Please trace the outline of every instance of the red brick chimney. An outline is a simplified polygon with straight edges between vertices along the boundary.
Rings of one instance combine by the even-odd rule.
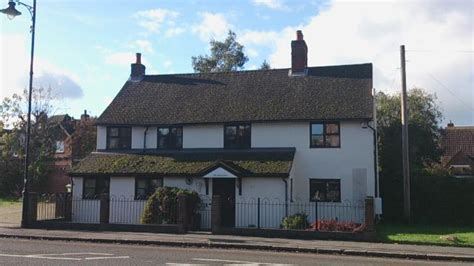
[[[303,37],[303,34],[301,30],[297,30],[296,33],[296,40],[291,41],[291,45],[292,53],[291,51],[292,60],[291,75],[306,75],[307,71],[307,55],[308,49]]]
[[[145,75],[145,71],[146,67],[141,63],[141,53],[136,53],[136,63],[132,64],[131,65],[131,74],[130,76],[131,80],[141,80],[141,78]]]

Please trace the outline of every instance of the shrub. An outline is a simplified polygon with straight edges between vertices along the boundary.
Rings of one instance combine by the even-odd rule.
[[[172,187],[160,187],[148,199],[145,205],[145,208],[141,220],[142,224],[176,224],[178,215],[177,211],[178,203],[178,195],[184,194],[188,196],[187,206],[188,206],[188,215],[194,215],[200,206],[200,199],[197,193],[189,190]]]
[[[314,222],[310,225],[311,229],[311,230],[318,231],[341,232],[358,232],[363,231],[363,225],[357,223],[351,222],[340,222],[336,220],[319,220]]]
[[[307,214],[303,213],[296,213],[296,214],[286,217],[282,220],[281,227],[285,229],[305,229],[309,227],[308,217]]]

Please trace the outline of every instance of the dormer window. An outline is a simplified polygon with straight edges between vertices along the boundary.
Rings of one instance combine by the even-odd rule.
[[[108,127],[107,130],[107,149],[130,149],[131,147],[131,127]]]
[[[159,127],[158,130],[158,149],[181,149],[182,147],[182,127]]]
[[[229,149],[245,149],[251,147],[251,128],[250,124],[236,124],[234,125],[226,125],[224,128],[224,148]]]

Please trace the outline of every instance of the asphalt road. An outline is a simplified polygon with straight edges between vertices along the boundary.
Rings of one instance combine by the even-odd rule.
[[[411,265],[462,265],[458,263],[372,258],[343,256],[339,255],[327,255],[265,252],[238,250],[204,249],[192,248],[180,248],[110,244],[96,244],[77,242],[47,241],[11,239],[0,239],[0,265],[171,265],[293,265]]]

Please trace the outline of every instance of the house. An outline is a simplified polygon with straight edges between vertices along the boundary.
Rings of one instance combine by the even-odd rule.
[[[51,193],[66,192],[67,188],[67,185],[71,184],[71,179],[68,175],[68,171],[70,171],[73,164],[78,158],[80,156],[74,147],[74,133],[81,124],[82,123],[87,123],[90,117],[85,110],[80,119],[75,119],[67,114],[54,115],[47,118],[48,125],[55,133],[55,149],[54,160],[52,164],[52,172],[47,182],[41,190]]]
[[[312,67],[307,66],[307,48],[302,32],[298,31],[296,40],[291,42],[292,54],[291,68],[231,72],[154,75],[145,75],[145,67],[141,62],[141,54],[137,54],[136,63],[131,65],[131,75],[112,102],[97,120],[97,151],[80,162],[70,173],[73,179],[73,221],[98,222],[98,194],[106,192],[113,199],[130,199],[142,209],[132,212],[118,204],[110,206],[110,223],[139,223],[144,200],[158,186],[180,187],[196,191],[206,203],[214,195],[220,195],[224,202],[223,224],[229,226],[256,226],[245,217],[255,217],[257,211],[241,210],[239,203],[250,201],[276,201],[286,205],[286,213],[276,211],[264,217],[268,227],[279,227],[282,217],[288,214],[288,204],[297,202],[312,206],[308,212],[311,220],[323,210],[313,212],[316,200],[321,204],[330,203],[335,208],[349,202],[361,202],[368,196],[377,197],[377,191],[374,131],[374,108],[372,90],[372,64],[364,64]],[[355,209],[346,208],[344,213],[327,214],[328,218],[341,220],[354,214]],[[77,205],[86,201],[88,207],[84,208]],[[202,225],[210,222],[203,218]]]
[[[470,177],[474,176],[474,126],[455,126],[451,121],[443,132],[441,139],[441,146],[443,153],[441,160],[444,167],[452,172],[455,177]]]

